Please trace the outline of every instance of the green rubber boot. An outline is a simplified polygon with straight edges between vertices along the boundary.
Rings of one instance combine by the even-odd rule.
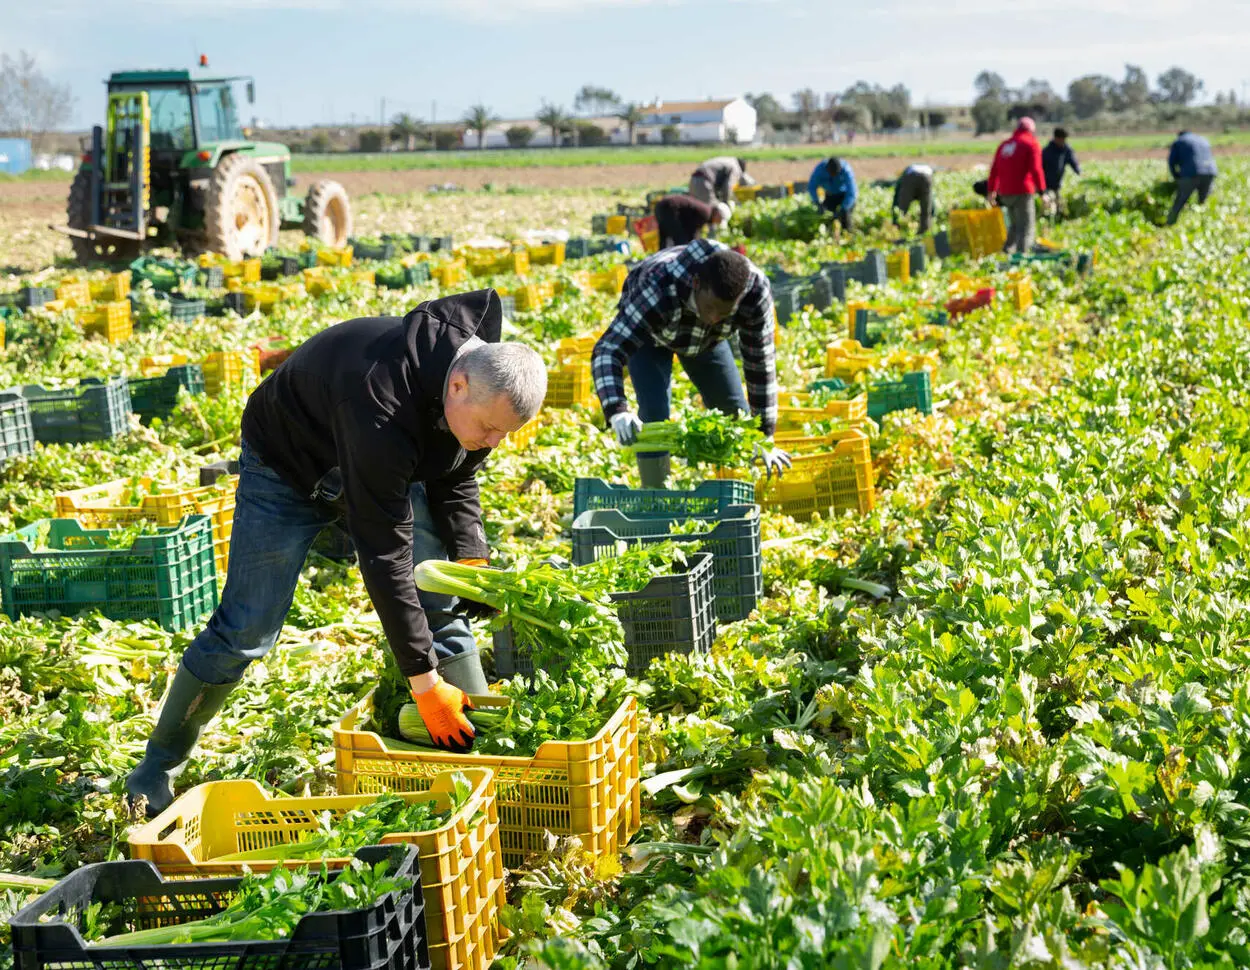
[[[146,816],[152,819],[173,802],[173,779],[180,773],[205,727],[223,706],[235,683],[215,685],[201,681],[180,664],[166,697],[142,760],[127,778],[126,787],[131,806],[135,807],[142,799],[146,799]]]
[[[444,680],[468,694],[487,694],[489,690],[479,651],[474,650],[439,659],[437,673]]]
[[[637,461],[642,488],[651,489],[666,489],[670,470],[670,457],[668,453],[657,455],[637,455]]]

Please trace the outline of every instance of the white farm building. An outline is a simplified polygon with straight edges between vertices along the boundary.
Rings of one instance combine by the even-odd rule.
[[[688,101],[659,101],[641,106],[642,120],[635,126],[634,139],[637,144],[659,144],[663,142],[665,129],[676,129],[676,141],[683,144],[750,143],[755,139],[757,129],[756,110],[742,98],[726,100]],[[527,147],[552,147],[551,130],[533,118],[498,121],[487,129],[482,148],[508,148],[508,129],[527,128],[532,132]],[[629,145],[629,126],[616,116],[576,117],[578,123],[591,123],[603,131],[610,145]],[[478,133],[466,130],[461,135],[461,145],[467,149],[478,148]],[[571,135],[566,134],[563,140],[566,145],[572,144]]]

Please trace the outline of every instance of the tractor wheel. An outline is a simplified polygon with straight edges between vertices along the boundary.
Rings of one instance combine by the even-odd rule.
[[[280,219],[277,195],[269,175],[259,163],[243,155],[231,154],[224,157],[215,170],[210,181],[205,202],[205,246],[208,250],[221,253],[231,260],[260,255],[277,243]]]
[[[345,190],[337,181],[321,180],[311,185],[305,203],[304,233],[329,247],[344,247],[352,232],[352,217],[348,195]]]
[[[91,240],[70,236],[76,259],[81,263],[100,262],[130,262],[140,254],[141,244],[137,240],[115,239],[103,239]],[[86,229],[91,225],[92,215],[91,182],[91,170],[79,169],[72,182],[67,204],[67,225],[75,229]]]

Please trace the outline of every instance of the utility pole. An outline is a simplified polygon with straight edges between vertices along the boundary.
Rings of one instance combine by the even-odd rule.
[[[431,105],[431,125],[436,121],[436,108],[437,104],[436,100],[432,100]]]
[[[386,107],[386,101],[385,97],[381,97],[381,103],[379,121],[380,126],[385,127]]]

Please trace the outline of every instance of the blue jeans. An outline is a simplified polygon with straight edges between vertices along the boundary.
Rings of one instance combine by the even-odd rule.
[[[732,350],[726,340],[722,340],[698,355],[678,357],[683,369],[701,395],[706,406],[727,414],[747,413],[748,405]],[[638,416],[645,423],[667,420],[671,413],[671,388],[674,351],[657,345],[648,338],[646,343],[629,358],[628,369],[638,403]],[[642,457],[665,454],[645,452]]]
[[[309,549],[322,529],[336,520],[331,512],[287,484],[256,455],[244,441],[239,464],[240,469],[226,583],[221,600],[205,628],[188,647],[181,661],[194,676],[209,684],[230,684],[241,678],[249,663],[266,655],[275,644],[293,600],[294,592]],[[466,618],[456,613],[458,598],[421,591],[420,595],[439,658],[472,651],[476,646]],[[412,486],[414,563],[433,558],[447,558],[444,546],[434,529],[422,483]]]

